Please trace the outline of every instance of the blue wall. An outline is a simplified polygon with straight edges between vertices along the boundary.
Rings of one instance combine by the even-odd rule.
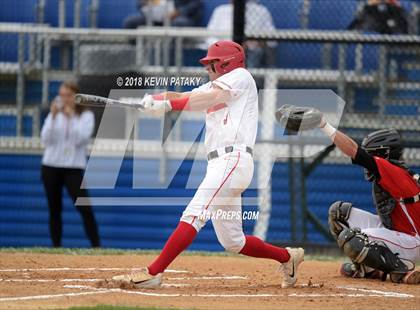
[[[40,169],[41,157],[37,156],[9,154],[11,155],[0,155],[0,246],[50,246],[48,227],[48,215],[47,204],[40,178]],[[110,207],[96,206],[94,210],[98,223],[103,247],[156,249],[163,247],[165,241],[177,224],[185,206],[143,206],[139,207],[114,205]],[[151,189],[132,189],[132,177],[133,165],[131,159],[124,159],[115,189],[111,190],[104,190],[94,189],[90,191],[90,196],[101,197],[192,197],[195,190],[186,190],[185,185],[192,161],[185,161],[178,171],[169,188],[165,190]],[[80,247],[89,246],[84,234],[80,217],[66,193],[63,214],[63,247]],[[218,243],[210,221],[199,235],[190,249],[197,250],[223,250]],[[154,179],[158,174],[157,170],[150,169],[145,171],[147,178]],[[254,222],[248,221],[243,224],[246,232],[251,234]],[[148,165],[157,167],[157,159],[144,162]],[[246,196],[255,196],[255,191],[247,191]],[[205,165],[200,165],[202,171],[204,176]],[[255,207],[248,207],[249,210],[255,210]]]
[[[40,177],[40,155],[0,155],[0,246],[50,246],[48,227],[47,223],[48,219],[47,205]],[[162,247],[166,239],[175,227],[185,206],[150,206],[132,207],[114,205],[116,206],[95,206],[94,209],[99,226],[103,247],[128,248],[157,249]],[[371,205],[370,186],[363,178],[362,170],[357,166],[324,164],[317,168],[307,181],[308,191],[308,203],[311,210],[326,224],[328,205],[337,200],[345,200],[353,202],[355,206],[373,212]],[[185,161],[178,171],[169,189],[164,190],[152,189],[132,189],[132,159],[124,159],[118,178],[116,188],[112,190],[92,189],[89,194],[98,197],[151,197],[192,197],[195,190],[185,189],[185,183],[190,171],[192,161]],[[272,190],[272,211],[268,235],[268,241],[291,241],[291,231],[287,164],[276,164],[273,171]],[[85,237],[79,215],[66,194],[63,214],[64,230],[63,247],[83,247],[89,245]],[[198,250],[223,250],[218,243],[210,223],[207,224],[190,249]],[[323,243],[328,242],[312,225],[308,225],[308,236],[310,242]],[[244,224],[246,233],[251,233],[255,222],[246,220]],[[145,171],[151,178],[157,176],[157,171],[155,168]],[[256,190],[248,190],[244,195],[256,197]],[[204,176],[205,162],[200,162],[199,169]],[[148,160],[145,164],[157,167],[155,160]],[[256,206],[249,206],[245,210],[256,210]],[[199,180],[202,176],[195,174],[194,178]]]

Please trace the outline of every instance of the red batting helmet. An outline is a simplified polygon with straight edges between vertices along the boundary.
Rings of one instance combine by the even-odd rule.
[[[218,60],[218,62],[214,64],[216,72],[223,74],[231,71],[237,68],[245,67],[245,54],[242,46],[232,41],[226,40],[222,40],[210,45],[207,52],[207,56],[199,60],[201,64],[206,65],[213,60]]]

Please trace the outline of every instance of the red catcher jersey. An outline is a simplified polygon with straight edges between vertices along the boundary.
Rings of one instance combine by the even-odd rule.
[[[397,166],[382,158],[374,156],[380,176],[379,185],[393,197],[398,202],[391,215],[392,223],[393,221],[394,230],[413,235],[420,234],[420,202],[404,205],[399,202],[401,198],[407,198],[415,196],[419,193],[420,189],[413,177],[404,169]]]

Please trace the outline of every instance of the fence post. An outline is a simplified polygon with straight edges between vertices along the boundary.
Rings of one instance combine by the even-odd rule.
[[[79,63],[79,53],[80,41],[77,37],[73,42],[73,70],[75,71],[75,75],[79,77],[79,72],[80,68]],[[74,0],[74,28],[80,28],[81,24],[81,18],[80,14],[81,8],[81,0]]]
[[[89,9],[89,27],[92,28],[96,28],[97,26],[97,18],[99,5],[98,0],[91,0],[91,3]]]
[[[24,43],[25,33],[19,33],[18,38],[18,68],[19,68],[17,76],[16,97],[16,135],[19,137],[23,135],[23,110],[25,91],[25,70],[24,66],[25,50],[25,41]]]
[[[253,234],[265,241],[269,224],[272,204],[271,185],[271,180],[270,176],[273,165],[272,164],[274,158],[272,149],[272,145],[264,144],[259,147],[260,155],[258,158],[258,170],[257,175],[258,179],[257,183],[258,188],[259,208],[259,216],[254,228]],[[277,93],[276,89],[277,83],[277,78],[274,74],[266,73],[264,80],[264,88],[261,118],[261,139],[265,141],[273,140],[274,136],[274,123],[273,114],[275,110]]]
[[[50,63],[50,50],[51,44],[50,39],[46,34],[44,37],[44,48],[42,76],[42,108],[44,109],[48,108],[49,92],[49,81],[48,74]]]
[[[233,13],[233,39],[236,43],[241,44],[244,40],[245,17],[246,5],[245,0],[233,0],[233,4],[234,8]]]
[[[346,100],[346,82],[345,78],[346,62],[346,52],[347,44],[339,44],[338,47],[338,61],[339,77],[337,81],[337,87],[338,95],[344,100]]]
[[[311,5],[311,0],[304,0],[302,4],[302,7],[300,15],[300,23],[301,29],[308,29],[309,23],[309,16]]]
[[[379,109],[379,113],[382,117],[384,115],[387,96],[387,46],[383,45],[382,44],[379,48],[379,62],[378,66],[379,86],[378,84],[379,90],[378,99]]]
[[[36,6],[36,19],[37,23],[44,23],[45,9],[45,1],[47,0],[38,0],[38,2]]]
[[[66,13],[65,0],[59,0],[58,15],[58,25],[60,28],[64,28],[65,26]]]
[[[307,214],[306,210],[308,209],[306,191],[306,177],[304,173],[305,171],[305,160],[303,156],[303,149],[304,147],[302,145],[302,156],[300,159],[300,164],[299,162],[300,170],[300,183],[301,201],[300,214],[301,233],[302,241],[305,242],[307,241]]]
[[[289,143],[289,151],[290,155],[288,161],[289,190],[290,204],[290,213],[291,235],[291,239],[294,243],[297,239],[297,234],[296,213],[297,204],[296,199],[296,191],[294,179],[296,177],[295,172],[295,166],[294,159],[292,156],[292,147]]]

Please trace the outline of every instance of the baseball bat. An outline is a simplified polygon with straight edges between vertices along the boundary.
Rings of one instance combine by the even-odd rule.
[[[107,98],[99,96],[86,94],[76,94],[75,97],[75,103],[79,105],[83,105],[100,107],[104,107],[108,105],[111,106],[122,107],[126,107],[140,109],[144,109],[144,107],[141,103],[140,105],[141,99],[134,101],[123,101],[112,99]]]

